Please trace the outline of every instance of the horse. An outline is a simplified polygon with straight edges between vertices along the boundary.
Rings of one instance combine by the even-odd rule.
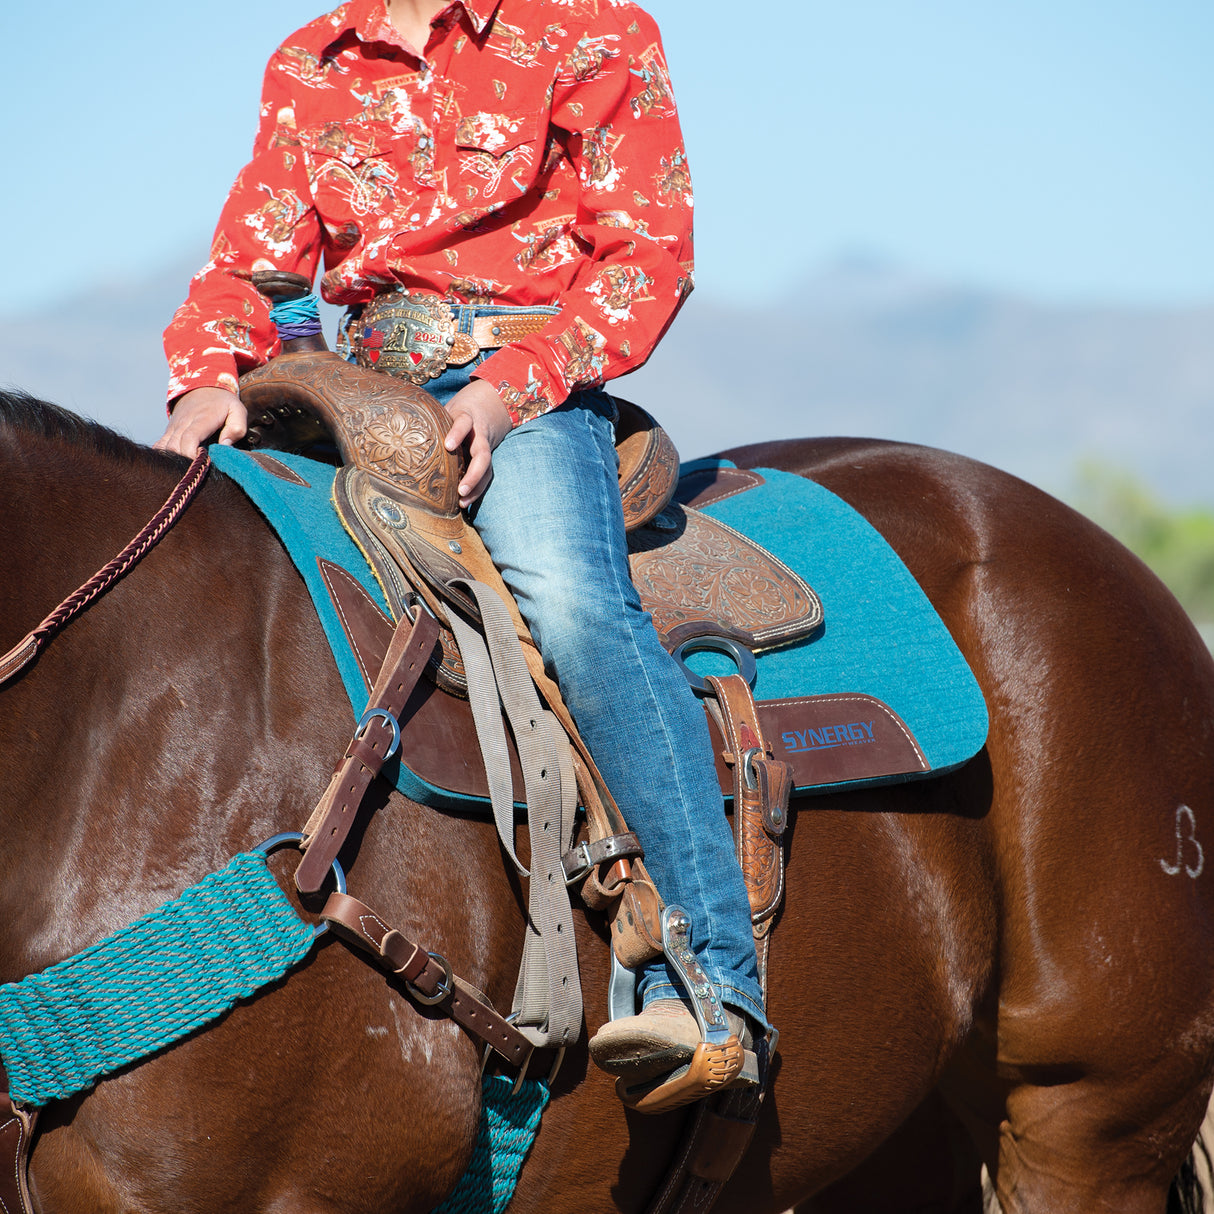
[[[770,949],[769,1014],[782,1033],[755,1139],[716,1207],[723,1214],[829,1214],[844,1210],[980,1210],[983,1164],[1004,1214],[1103,1210],[1159,1214],[1196,1137],[1214,1080],[1214,875],[1206,864],[1214,819],[1214,662],[1177,603],[1142,563],[1084,517],[1015,477],[944,451],[870,439],[830,438],[750,445],[725,453],[741,467],[773,466],[813,478],[851,503],[889,540],[929,596],[976,674],[991,713],[987,746],[965,766],[934,779],[802,798],[787,833],[787,890]],[[1,982],[40,970],[137,918],[269,835],[301,828],[350,736],[349,706],[301,579],[258,513],[232,483],[214,471],[173,531],[0,692]],[[480,1048],[462,1030],[330,937],[298,968],[201,1031],[42,1111],[29,1174],[38,1214],[244,1210],[291,1214],[426,1214],[453,1188],[472,1151],[480,1111]],[[7,648],[124,545],[162,503],[185,464],[20,394],[0,398],[0,649]],[[521,949],[526,895],[487,820],[419,806],[378,784],[342,854],[352,888],[502,1006],[509,1005]],[[677,1148],[686,1111],[651,1118],[624,1109],[582,1042],[566,1058],[513,1199],[513,1211],[644,1211]],[[597,914],[577,914],[588,1035],[607,1017],[607,930]],[[284,889],[291,883],[287,852],[270,861]]]

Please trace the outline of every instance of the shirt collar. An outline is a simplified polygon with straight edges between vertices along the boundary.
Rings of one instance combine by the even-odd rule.
[[[386,0],[351,0],[336,11],[325,24],[323,35],[325,48],[346,33],[353,32],[362,42],[381,41],[399,43],[400,39],[388,18]],[[500,4],[500,0],[453,0],[454,4],[463,8],[478,36],[489,23]]]
[[[485,27],[493,17],[501,0],[458,0],[463,6],[477,34],[482,33]]]

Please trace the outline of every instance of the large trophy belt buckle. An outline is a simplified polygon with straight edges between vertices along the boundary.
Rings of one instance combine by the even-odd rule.
[[[439,295],[420,292],[401,291],[378,296],[367,305],[356,327],[355,354],[358,365],[389,373],[421,386],[442,374],[449,362],[458,362],[463,345],[448,303]]]

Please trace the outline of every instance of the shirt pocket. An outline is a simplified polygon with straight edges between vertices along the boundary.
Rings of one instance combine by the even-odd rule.
[[[511,113],[480,111],[463,115],[456,126],[455,141],[459,170],[458,186],[461,204],[475,204],[482,210],[495,210],[528,193],[539,174],[544,147],[542,132],[546,132],[545,114],[530,110]]]
[[[407,140],[383,122],[338,120],[305,128],[299,132],[299,142],[304,151],[307,176],[314,204],[321,220],[331,232],[348,230],[351,223],[362,229],[367,222],[390,212],[399,202],[400,164],[408,159]]]

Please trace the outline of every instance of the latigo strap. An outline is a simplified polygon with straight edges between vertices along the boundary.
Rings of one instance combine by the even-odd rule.
[[[305,828],[305,853],[295,875],[296,887],[305,894],[319,891],[354,821],[366,790],[400,743],[399,717],[438,640],[438,624],[428,612],[417,608],[414,621],[403,620],[397,628],[363,716],[328,787]]]

